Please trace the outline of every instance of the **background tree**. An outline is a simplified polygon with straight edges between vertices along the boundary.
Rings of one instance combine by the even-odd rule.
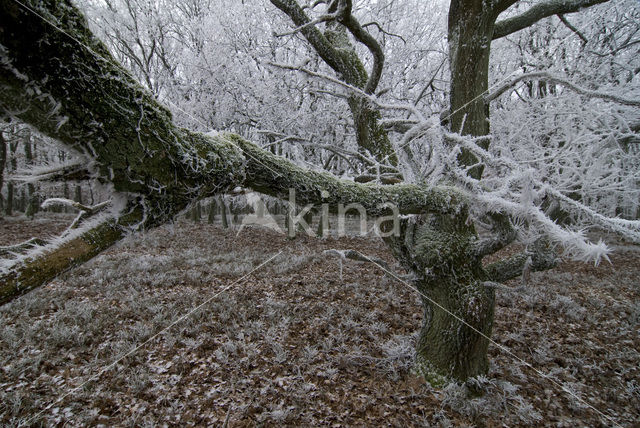
[[[4,215],[4,198],[2,194],[2,190],[4,183],[4,173],[7,157],[7,146],[2,132],[0,129],[0,216]]]

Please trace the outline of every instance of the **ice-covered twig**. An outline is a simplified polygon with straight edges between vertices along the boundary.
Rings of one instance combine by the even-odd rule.
[[[73,163],[33,168],[27,170],[19,171],[19,173],[8,176],[8,180],[26,183],[34,183],[46,181],[81,180],[86,180],[90,178],[92,174],[86,167],[86,162],[75,162]]]
[[[56,205],[60,205],[65,206],[79,210],[78,214],[71,224],[63,234],[63,236],[71,230],[78,228],[80,223],[90,217],[102,211],[111,205],[112,201],[107,201],[91,206],[87,206],[69,199],[61,198],[51,198],[44,201],[41,206],[44,210]]]
[[[0,257],[6,257],[14,255],[18,255],[30,250],[34,248],[34,247],[46,245],[47,241],[35,237],[28,240],[18,244],[7,246],[0,246]]]
[[[274,37],[281,37],[293,35],[309,27],[314,26],[321,23],[332,21],[337,19],[339,15],[336,12],[331,14],[326,14],[319,17],[309,22],[284,33],[274,33]]]
[[[381,109],[388,110],[398,110],[407,111],[417,117],[419,122],[427,121],[426,119],[420,110],[411,104],[388,104],[379,102],[375,96],[368,94],[361,89],[349,84],[329,75],[322,73],[312,71],[304,67],[304,65],[296,65],[276,63],[270,61],[265,64],[279,68],[302,72],[310,76],[318,78],[342,87],[350,92],[363,98]]]

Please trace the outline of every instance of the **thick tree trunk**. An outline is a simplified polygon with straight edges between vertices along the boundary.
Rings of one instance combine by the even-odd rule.
[[[417,347],[417,370],[434,385],[439,385],[452,378],[463,381],[470,377],[485,374],[488,368],[487,350],[493,322],[494,290],[483,285],[488,278],[482,267],[481,258],[474,255],[473,245],[476,235],[473,226],[469,225],[465,211],[450,215],[424,215],[414,223],[408,221],[403,224],[401,239],[391,237],[387,240],[397,258],[418,277],[414,283],[423,296],[424,320]]]
[[[450,63],[450,78],[451,82],[450,97],[450,129],[463,135],[484,136],[490,133],[489,117],[489,105],[485,102],[484,95],[488,88],[488,82],[490,47],[497,13],[480,0],[452,0],[449,12],[448,23],[448,36]],[[465,165],[474,165],[477,161],[476,156],[464,149],[458,159]],[[482,166],[469,171],[471,175],[477,179],[482,175]],[[488,141],[480,143],[482,147],[486,149],[488,145]]]
[[[487,276],[482,267],[481,258],[473,255],[470,244],[477,238],[474,229],[467,224],[467,216],[460,213],[455,216],[423,216],[416,225],[406,228],[404,240],[391,243],[398,256],[420,278],[415,284],[423,295],[425,317],[417,348],[417,368],[432,384],[440,384],[451,378],[463,381],[471,377],[485,374],[488,369],[487,351],[493,323],[494,303],[494,290],[484,286]],[[489,54],[494,22],[497,16],[485,2],[477,0],[451,0],[448,29],[451,79],[450,106],[450,127],[452,131],[467,135],[482,136],[489,134],[489,107],[483,96],[488,87]],[[469,151],[463,151],[458,160],[469,167],[478,161]],[[479,179],[483,171],[481,166],[470,170],[470,175]]]

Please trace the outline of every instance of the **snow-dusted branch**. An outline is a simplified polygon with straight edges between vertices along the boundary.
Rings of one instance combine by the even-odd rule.
[[[336,20],[339,16],[335,13],[330,14],[326,14],[293,29],[289,31],[280,33],[274,33],[274,36],[279,37],[283,37],[293,35],[309,27],[315,26],[321,23]]]
[[[609,1],[610,0],[547,0],[536,4],[523,13],[497,22],[494,28],[493,40],[504,37],[508,35],[526,28],[547,17],[555,15],[576,12],[584,8]]]
[[[65,164],[33,168],[8,176],[8,180],[26,183],[34,183],[46,181],[55,181],[74,180],[79,181],[91,179],[92,174],[86,167],[86,161],[84,162],[76,162]]]
[[[599,91],[595,91],[583,88],[564,78],[553,75],[547,72],[532,72],[518,76],[505,83],[485,96],[485,100],[487,103],[494,100],[509,90],[515,87],[519,82],[529,80],[539,80],[561,85],[566,87],[581,95],[589,97],[602,99],[624,105],[640,107],[640,99],[632,99],[612,94]]]
[[[522,285],[526,285],[527,277],[529,272],[541,271],[550,269],[557,265],[559,261],[553,248],[545,239],[540,239],[531,246],[530,250],[518,253],[510,257],[488,265],[485,269],[491,282],[502,283],[515,278],[522,276],[523,280]]]
[[[390,104],[382,103],[374,96],[366,93],[361,89],[331,76],[323,73],[313,71],[306,68],[302,65],[296,65],[276,63],[271,61],[266,64],[279,68],[302,72],[308,75],[331,83],[339,86],[354,94],[359,95],[374,105],[382,109],[389,110],[395,110],[406,111],[412,114],[418,118],[418,121],[426,121],[426,119],[420,110],[410,104]]]
[[[32,238],[28,240],[18,244],[7,246],[0,246],[0,258],[4,258],[21,254],[26,252],[36,247],[46,245],[47,241],[37,238]]]

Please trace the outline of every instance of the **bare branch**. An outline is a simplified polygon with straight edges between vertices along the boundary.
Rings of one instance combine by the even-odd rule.
[[[300,32],[304,29],[322,23],[331,21],[336,20],[337,16],[336,14],[327,14],[320,17],[298,27],[290,31],[282,33],[274,33],[274,36],[278,37],[282,37],[296,34],[296,33]]]
[[[563,14],[558,14],[557,16],[564,25],[573,32],[582,40],[584,46],[588,43],[588,39],[580,31],[565,18]]]
[[[407,42],[405,38],[404,38],[400,35],[393,33],[391,33],[383,29],[381,25],[377,22],[373,21],[362,25],[363,28],[366,28],[370,26],[374,26],[382,33],[391,37],[395,37],[398,38],[403,41],[404,44],[408,43]]]
[[[16,181],[26,183],[33,183],[47,181],[60,181],[71,180],[80,181],[89,180],[93,174],[86,167],[86,161],[82,163],[78,162],[74,163],[34,169],[26,171],[20,171],[20,174],[15,174],[8,177],[7,178],[12,181]]]
[[[302,72],[311,76],[325,80],[340,86],[357,95],[360,95],[368,101],[382,109],[391,110],[403,110],[408,112],[417,117],[419,122],[425,122],[426,119],[423,115],[421,111],[411,104],[387,104],[379,102],[374,96],[367,94],[361,89],[355,86],[351,85],[331,76],[309,70],[301,66],[268,62],[267,64],[275,67]]]

